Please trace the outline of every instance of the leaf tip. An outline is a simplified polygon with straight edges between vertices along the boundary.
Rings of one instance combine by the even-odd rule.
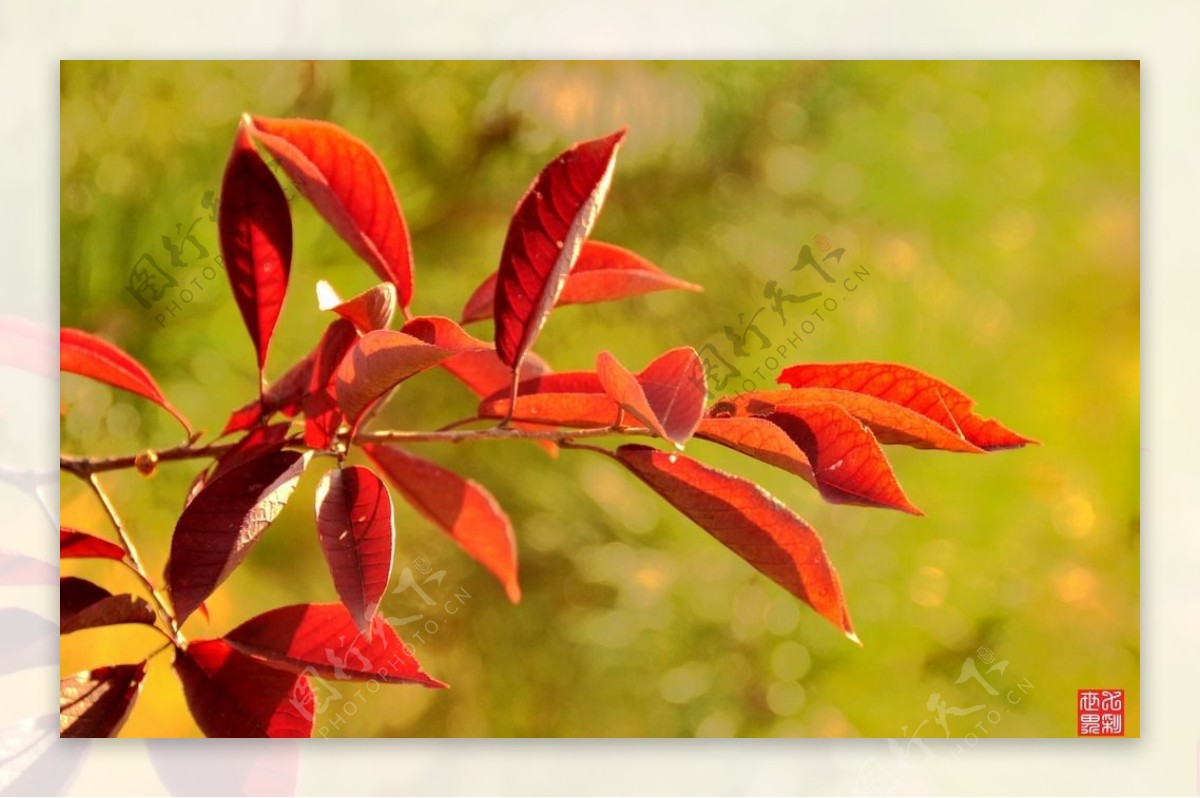
[[[857,635],[852,629],[847,629],[844,634],[846,638],[856,645],[863,649],[864,645],[861,640]]]
[[[520,603],[522,596],[520,587],[515,578],[505,584],[505,590],[507,597],[511,603],[515,605]]]

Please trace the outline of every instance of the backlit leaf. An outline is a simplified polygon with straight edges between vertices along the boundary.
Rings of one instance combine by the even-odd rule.
[[[272,667],[296,673],[311,672],[328,679],[363,681],[371,679],[386,683],[412,683],[438,688],[447,686],[424,673],[411,651],[381,615],[372,617],[370,636],[358,629],[344,604],[299,604],[271,610],[247,621],[222,638],[240,652]]]
[[[812,404],[779,407],[767,419],[781,428],[808,457],[822,498],[833,503],[881,507],[896,509],[916,515],[922,514],[905,496],[885,455],[873,435],[863,424],[836,404]]]
[[[695,434],[699,438],[717,443],[799,476],[815,487],[816,481],[806,455],[784,431],[767,419],[754,417],[729,417],[725,418],[706,418],[701,421]]]
[[[317,290],[320,310],[331,310],[350,321],[359,332],[364,333],[387,328],[390,324],[395,312],[397,301],[395,285],[389,282],[378,284],[348,300],[342,301],[326,281],[318,281]]]
[[[750,482],[704,465],[685,456],[638,445],[625,445],[616,450],[616,458],[673,506],[761,572],[804,601],[857,643],[837,575],[816,532],[805,522],[771,495]]]
[[[115,560],[119,561],[124,559],[124,552],[120,546],[85,532],[68,527],[60,527],[60,558],[64,559],[73,558],[98,558]]]
[[[174,669],[182,684],[188,707],[200,728],[207,737],[311,737],[315,712],[315,696],[307,679],[268,666],[234,649],[229,643],[219,640],[193,640],[184,651],[176,649]]]
[[[146,668],[144,662],[136,665],[129,664],[103,667],[74,674],[60,680],[60,736],[64,738],[102,738],[115,737],[125,722],[139,692]]]
[[[736,411],[758,416],[769,415],[775,408],[811,403],[831,403],[836,404],[867,425],[881,443],[908,445],[916,448],[975,453],[984,451],[968,441],[956,430],[951,430],[915,411],[868,394],[830,388],[803,388],[799,389],[756,391],[742,394],[730,400],[722,400],[717,406],[732,406]]]
[[[673,277],[635,253],[615,245],[593,241],[586,241],[557,301],[556,306],[593,303],[620,299],[665,290],[703,291],[702,287]],[[497,273],[491,273],[474,292],[464,307],[461,322],[465,324],[492,318],[494,311],[494,301]]]
[[[412,259],[408,230],[392,184],[377,156],[367,144],[338,126],[326,122],[301,119],[277,119],[255,116],[252,120],[255,138],[276,157],[293,183],[309,200],[317,211],[381,279],[394,284],[400,305],[406,312],[413,295]]]
[[[907,408],[927,417],[985,450],[1019,447],[1036,442],[1010,430],[995,420],[985,419],[970,411],[975,402],[964,393],[918,370],[897,364],[874,362],[854,362],[833,364],[803,364],[783,369],[777,381],[795,388],[833,388],[867,394]]]
[[[370,635],[370,623],[387,588],[392,566],[395,533],[391,500],[386,487],[374,473],[361,466],[331,469],[322,478],[316,490],[316,522],[319,540],[338,595],[360,629]]]
[[[454,540],[463,550],[494,574],[502,583],[510,600],[515,603],[521,599],[517,575],[517,549],[510,520],[490,493],[477,483],[427,460],[395,447],[368,444],[363,446],[364,452],[404,496],[408,502]]]
[[[167,573],[167,583],[178,619],[182,622],[220,585],[245,558],[262,533],[281,512],[312,455],[287,450],[269,453],[231,469],[205,487],[184,510],[175,527]]]
[[[288,202],[276,179],[255,148],[244,119],[239,127],[223,178],[218,218],[219,239],[224,263],[234,297],[256,350],[260,374],[264,370],[270,341],[285,298],[292,257],[292,222]]]
[[[342,318],[329,325],[317,347],[309,384],[301,403],[305,418],[305,443],[315,449],[325,449],[331,446],[336,437],[336,433],[344,417],[336,399],[336,377],[337,371],[346,355],[359,338],[354,326],[349,320]]]
[[[169,403],[147,370],[128,354],[114,345],[81,330],[62,328],[60,332],[60,369],[65,371],[100,381],[151,400],[170,413],[191,433],[190,423]]]
[[[405,333],[381,329],[363,336],[352,347],[336,373],[336,398],[353,431],[365,412],[372,404],[405,380],[440,363],[455,353],[450,349],[428,344]]]
[[[516,371],[543,326],[560,293],[599,212],[610,185],[617,150],[625,135],[625,128],[608,136],[577,144],[561,154],[543,169],[519,203],[510,223],[497,274],[494,310],[496,350],[502,361]]]

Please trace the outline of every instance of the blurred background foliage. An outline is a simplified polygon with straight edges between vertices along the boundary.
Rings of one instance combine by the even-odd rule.
[[[708,290],[556,310],[537,348],[559,370],[592,368],[596,351],[608,348],[634,369],[673,345],[711,346],[743,374],[728,386],[768,388],[783,362],[888,359],[926,370],[969,392],[980,409],[1044,445],[982,457],[889,448],[901,483],[926,516],[827,505],[801,480],[700,441],[688,453],[761,483],[817,527],[838,567],[863,648],[857,647],[609,462],[581,451],[552,460],[532,444],[425,445],[419,451],[487,485],[511,515],[519,538],[523,602],[510,606],[498,584],[409,507],[397,504],[397,575],[407,566],[435,605],[409,590],[387,597],[383,610],[401,625],[425,667],[453,689],[321,685],[317,733],[332,736],[945,736],[1046,736],[1074,736],[1076,689],[1122,687],[1129,691],[1128,733],[1136,735],[1139,669],[1139,75],[1136,63],[723,63],[65,63],[61,72],[61,323],[97,332],[142,359],[177,406],[211,433],[255,393],[254,356],[223,273],[204,269],[219,249],[204,194],[216,191],[240,113],[332,120],[370,143],[388,168],[411,229],[416,266],[415,313],[457,316],[469,292],[496,266],[510,212],[537,170],[570,142],[630,126],[595,238],[623,245]],[[261,611],[287,603],[336,600],[312,530],[314,467],[252,556],[186,628],[192,638],[217,635]],[[314,345],[327,319],[317,312],[313,284],[325,277],[346,297],[373,284],[372,273],[298,197],[291,288],[267,366],[274,378]],[[169,416],[141,400],[68,375],[63,378],[63,451],[114,454],[178,444],[181,432]],[[105,479],[154,572],[162,573],[171,531],[198,463],[166,465],[150,480],[128,471]],[[409,382],[375,425],[429,429],[473,412],[472,398],[443,373]],[[161,654],[124,735],[198,735]],[[128,660],[160,642],[145,630],[107,629],[65,638],[62,672]],[[180,282],[148,310],[125,289],[132,266],[146,254]],[[111,534],[91,495],[63,479],[63,523]],[[800,248],[820,235],[846,252],[826,285],[811,268],[792,272]],[[839,306],[815,318],[816,303],[785,304],[782,320],[764,294],[770,281],[787,294],[821,291]],[[960,677],[965,659],[989,656],[1009,664],[985,676],[999,697]],[[137,587],[113,568],[72,561],[66,568],[116,589]],[[722,331],[757,323],[768,349],[751,333],[739,359]],[[979,711],[936,726],[935,704],[1003,713],[995,724]],[[190,229],[210,260],[188,247],[173,268],[163,239],[178,242]],[[417,562],[445,575],[427,584]]]

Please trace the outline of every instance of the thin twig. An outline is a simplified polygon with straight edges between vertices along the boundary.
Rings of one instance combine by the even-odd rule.
[[[78,455],[60,454],[60,470],[70,472],[83,479],[88,479],[91,475],[108,471],[121,470],[135,467],[137,455],[102,458],[92,458]],[[202,447],[194,447],[188,444],[155,452],[158,463],[220,456],[234,446],[233,442],[224,444],[212,444]]]
[[[180,645],[185,645],[185,641],[180,632],[177,620],[157,588],[149,577],[140,560],[135,545],[118,516],[114,507],[94,474],[84,478],[98,498],[115,529],[131,569],[144,585],[157,607],[160,614],[169,627],[174,642]]]
[[[446,429],[431,431],[384,431],[360,432],[353,439],[353,443],[459,443],[480,440],[547,440],[557,442],[575,439],[618,435],[638,437],[653,437],[654,433],[646,428],[614,425],[609,427],[574,429],[554,428],[536,430],[499,426],[468,430]],[[60,458],[60,470],[69,472],[85,480],[96,474],[111,471],[128,469],[136,466],[136,455],[96,458],[76,455],[62,454]],[[217,457],[229,450],[235,444],[227,443],[196,447],[184,445],[155,452],[158,463]],[[300,438],[290,438],[287,445],[300,445]]]

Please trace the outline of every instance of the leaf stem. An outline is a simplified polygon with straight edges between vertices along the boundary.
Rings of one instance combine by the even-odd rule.
[[[162,618],[168,625],[171,633],[170,638],[176,645],[186,645],[186,641],[181,634],[177,620],[157,588],[149,577],[141,562],[134,544],[110,500],[95,475],[91,474],[84,479],[98,498],[116,531],[122,548],[125,552],[127,564],[143,584],[153,600]]]

